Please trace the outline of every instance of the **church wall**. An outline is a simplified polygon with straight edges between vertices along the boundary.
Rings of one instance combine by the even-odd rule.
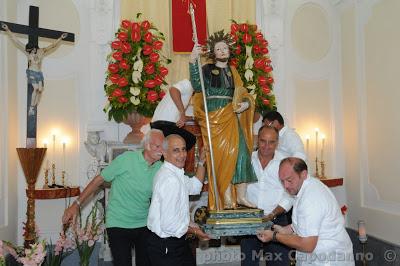
[[[400,233],[397,229],[400,219],[400,200],[397,187],[399,167],[396,161],[400,143],[397,139],[400,130],[396,99],[398,99],[397,78],[400,74],[397,65],[400,54],[397,49],[400,39],[396,26],[400,22],[396,14],[400,9],[399,1],[383,0],[353,6],[342,14],[342,21],[343,99],[346,159],[346,175],[349,180],[347,188],[347,193],[349,200],[349,220],[351,228],[357,228],[357,221],[362,218],[367,224],[367,232],[377,238],[399,244]]]
[[[18,111],[17,110],[17,84],[16,80],[17,62],[16,64],[17,54],[12,43],[5,39],[0,37],[0,73],[0,168],[0,239],[8,239],[15,242],[17,238],[17,214],[18,208],[17,179],[18,175],[17,170],[17,156],[16,151],[18,119],[17,118]],[[9,20],[14,20],[16,17],[16,6],[15,2],[10,0],[0,2],[0,17]]]

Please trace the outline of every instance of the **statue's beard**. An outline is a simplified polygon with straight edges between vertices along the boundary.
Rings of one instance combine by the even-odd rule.
[[[216,58],[216,61],[219,62],[225,62],[223,63],[228,62],[229,58],[230,57],[227,57],[223,58]]]

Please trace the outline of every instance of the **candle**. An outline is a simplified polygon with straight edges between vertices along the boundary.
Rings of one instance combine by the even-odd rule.
[[[52,159],[54,165],[55,163],[55,153],[56,139],[56,134],[53,134],[53,144]]]
[[[318,138],[319,128],[315,128],[315,141],[316,139],[315,148],[315,155],[317,159],[318,153]]]
[[[306,139],[306,156],[309,157],[309,149],[310,135],[307,134],[305,137]]]
[[[321,159],[319,160],[323,161],[324,148],[325,142],[325,135],[323,134],[321,134],[321,142],[322,140],[321,149]]]
[[[358,229],[360,243],[361,242],[363,243],[367,241],[366,226],[364,221],[363,220],[359,220],[358,223]]]
[[[62,143],[63,159],[63,171],[67,170],[66,169],[66,139],[63,139]]]
[[[44,138],[43,143],[44,148],[47,148],[48,146],[48,141],[49,140],[45,139]],[[46,153],[46,168],[44,169],[49,169],[49,161]]]

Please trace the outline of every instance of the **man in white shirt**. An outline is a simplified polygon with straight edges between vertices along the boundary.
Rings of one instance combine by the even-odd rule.
[[[288,154],[288,156],[297,157],[306,160],[306,156],[303,143],[300,137],[297,132],[293,129],[287,126],[285,126],[283,117],[279,112],[275,111],[270,111],[264,115],[263,120],[264,125],[271,126],[275,128],[279,131],[279,142],[278,149]]]
[[[263,210],[267,220],[271,220],[275,223],[283,226],[288,225],[288,219],[285,213],[290,210],[293,204],[293,198],[285,190],[279,179],[278,173],[279,169],[279,165],[282,159],[286,158],[287,155],[277,149],[279,138],[278,132],[275,128],[264,125],[258,130],[258,150],[252,153],[252,164],[259,182],[249,184],[247,188],[247,197],[251,203],[255,204],[259,208]],[[260,256],[267,261],[269,265],[289,265],[289,256],[290,248],[280,244],[274,243],[269,243],[265,245],[254,236],[241,239],[241,251],[244,255],[242,262],[242,266],[259,265]],[[263,257],[259,251],[264,250]]]
[[[183,128],[183,127],[188,119],[186,113],[191,97],[193,93],[193,89],[189,80],[183,79],[170,87],[167,93],[160,102],[157,106],[150,124],[151,128],[155,128],[159,129],[163,131],[165,136],[168,136],[170,134],[178,134],[184,138],[187,146],[187,150],[190,150],[196,142],[195,136],[191,133]]]
[[[147,244],[151,265],[195,265],[195,261],[191,253],[188,243],[185,238],[189,228],[190,215],[189,212],[189,195],[193,195],[200,194],[205,176],[205,169],[203,165],[204,159],[204,151],[201,155],[201,160],[198,165],[195,177],[190,178],[184,174],[183,166],[184,168],[187,153],[184,139],[180,135],[172,134],[165,138],[163,145],[163,153],[165,161],[154,178],[153,189],[153,193],[148,218],[147,226],[152,233],[148,239]],[[199,230],[194,229],[195,234],[206,235]]]
[[[284,227],[276,226],[272,227],[274,231],[266,230],[259,232],[258,237],[261,241],[266,242],[272,241],[282,243],[296,249],[296,265],[302,265],[327,266],[331,265],[354,266],[354,261],[352,243],[345,229],[345,223],[338,204],[330,189],[317,179],[309,176],[306,163],[300,158],[289,157],[283,160],[280,165],[279,173],[279,177],[288,193],[295,196],[295,201],[293,207],[292,224]]]

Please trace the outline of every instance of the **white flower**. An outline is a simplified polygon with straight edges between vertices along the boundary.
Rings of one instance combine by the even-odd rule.
[[[142,72],[143,68],[143,61],[139,58],[140,59],[136,61],[133,66],[133,69],[138,71],[141,72]]]
[[[256,88],[255,84],[247,86],[247,89],[252,90],[254,94],[254,91]]]
[[[134,105],[139,105],[140,103],[140,99],[134,96],[132,96],[131,95],[130,100]]]
[[[140,93],[140,88],[138,87],[130,87],[130,93],[135,96],[138,96]]]
[[[253,80],[253,72],[249,69],[248,68],[245,72],[245,78],[248,82],[249,81]]]
[[[110,107],[110,102],[109,101],[105,104],[104,109],[104,110],[108,111]]]
[[[141,72],[137,71],[133,71],[132,76],[132,81],[136,84],[138,84],[141,80]]]

